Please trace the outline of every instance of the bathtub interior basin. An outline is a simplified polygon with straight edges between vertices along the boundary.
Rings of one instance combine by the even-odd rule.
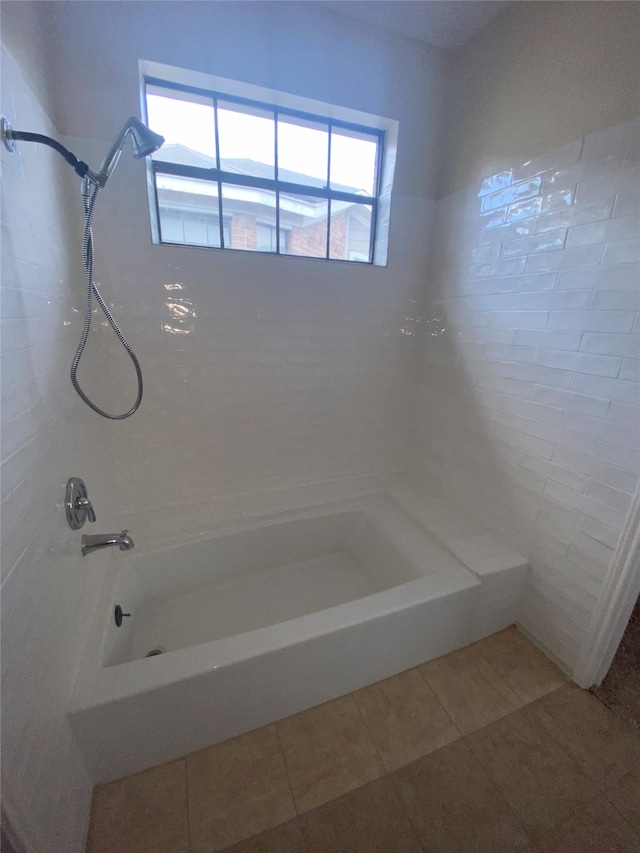
[[[263,628],[370,596],[437,572],[461,569],[459,562],[388,499],[376,499],[350,509],[317,511],[283,519],[244,523],[233,529],[199,535],[194,539],[144,550],[127,559],[116,590],[117,604],[132,615],[119,628],[110,623],[104,645],[104,665],[111,666],[145,657],[158,649],[165,653]]]

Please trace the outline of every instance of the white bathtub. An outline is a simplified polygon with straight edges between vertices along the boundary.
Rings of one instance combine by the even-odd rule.
[[[71,713],[73,727],[95,781],[109,780],[194,751],[351,691],[467,644],[481,585],[479,579],[388,498],[376,497],[244,522],[147,546],[139,542],[134,553],[113,554],[113,564],[102,594],[76,686]],[[118,629],[112,616],[116,604],[132,614]],[[146,659],[145,654],[160,646],[166,652]]]

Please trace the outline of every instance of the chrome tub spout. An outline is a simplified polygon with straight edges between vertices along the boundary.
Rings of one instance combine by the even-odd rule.
[[[128,536],[129,530],[124,530],[119,534],[111,534],[83,535],[81,541],[81,551],[84,556],[94,551],[117,545],[121,551],[126,551],[131,550],[134,546],[134,541]]]

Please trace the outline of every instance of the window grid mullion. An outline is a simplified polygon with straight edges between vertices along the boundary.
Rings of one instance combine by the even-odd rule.
[[[275,197],[276,203],[275,207],[276,219],[276,254],[280,254],[280,193],[278,187],[278,171],[279,167],[278,154],[278,113],[275,109],[273,113],[274,119],[274,177],[276,182]]]
[[[214,108],[214,127],[217,171],[221,172],[220,148],[219,143],[218,112],[218,99],[214,96],[213,100]],[[222,250],[225,246],[224,235],[223,212],[222,191],[222,183],[219,178],[217,182],[218,190],[218,204],[219,226],[220,246]]]
[[[176,90],[204,94],[212,99],[214,115],[215,153],[216,169],[211,169],[166,162],[154,159],[151,164],[154,180],[155,209],[160,237],[162,242],[159,193],[156,179],[158,174],[165,174],[217,183],[220,247],[225,249],[223,206],[223,182],[245,187],[270,191],[275,195],[276,254],[281,254],[281,194],[305,195],[326,199],[327,211],[326,259],[331,259],[331,221],[332,201],[342,201],[352,204],[365,204],[371,207],[371,225],[369,231],[369,245],[368,262],[373,263],[375,239],[379,209],[379,197],[382,167],[384,131],[287,109],[275,108],[257,101],[225,95],[226,100],[272,112],[274,124],[274,180],[248,175],[240,175],[222,170],[218,117],[219,92],[174,84],[152,78],[145,78],[145,83]],[[328,131],[327,169],[326,184],[323,188],[279,180],[278,122],[280,115],[296,117],[326,124]],[[334,127],[361,132],[376,139],[376,168],[373,194],[369,197],[331,189],[331,167],[332,139]]]

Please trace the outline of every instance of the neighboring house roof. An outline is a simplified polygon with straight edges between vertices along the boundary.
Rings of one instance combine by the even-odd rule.
[[[189,148],[180,144],[166,144],[152,156],[156,160],[208,169],[217,167],[215,158]],[[226,171],[238,174],[264,178],[273,179],[274,175],[273,167],[250,159],[242,158],[221,158],[221,168]],[[284,169],[279,168],[279,179],[286,182],[304,184],[315,187],[325,187],[325,182],[321,179]],[[361,193],[360,189],[350,186],[334,184],[332,188],[339,191],[353,193]]]

